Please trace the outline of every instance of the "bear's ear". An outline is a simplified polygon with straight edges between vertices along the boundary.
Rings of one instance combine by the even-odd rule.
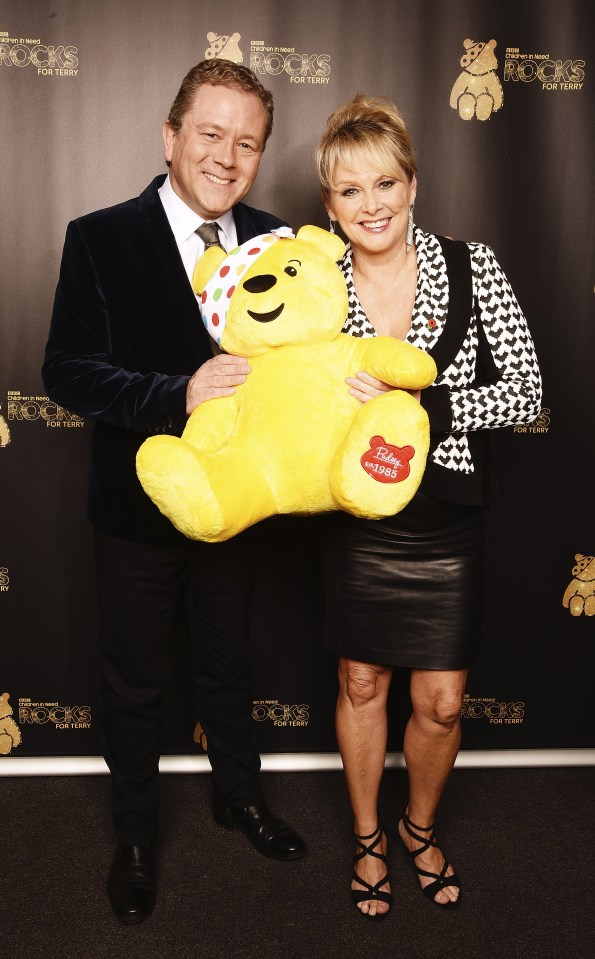
[[[227,255],[225,251],[219,247],[215,246],[208,248],[198,260],[193,274],[192,285],[194,291],[198,296],[202,293],[207,283],[221,264]]]
[[[305,225],[299,229],[296,239],[311,243],[318,248],[320,252],[327,256],[334,262],[338,261],[343,255],[346,248],[344,243],[338,236],[316,226],[310,225]]]

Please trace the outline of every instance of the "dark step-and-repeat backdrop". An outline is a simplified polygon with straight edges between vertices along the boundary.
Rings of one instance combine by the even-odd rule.
[[[594,515],[595,329],[593,322],[593,71],[593,26],[590,0],[526,0],[514,3],[471,0],[303,0],[298,4],[235,0],[103,0],[95,5],[81,0],[0,0],[1,272],[0,419],[0,748],[2,772],[10,771],[11,757],[98,755],[97,616],[90,531],[85,518],[86,474],[91,425],[45,397],[40,370],[66,225],[74,217],[137,195],[163,167],[160,127],[185,72],[199,60],[217,55],[250,65],[275,96],[275,128],[249,202],[286,218],[296,229],[306,222],[327,226],[316,183],[312,153],[328,114],[358,91],[387,95],[398,103],[414,135],[419,167],[416,221],[423,229],[492,245],[528,317],[544,376],[543,408],[533,424],[500,431],[494,445],[506,494],[491,510],[488,596],[481,663],[471,671],[464,711],[464,748],[489,749],[591,747],[595,630],[595,527]],[[334,752],[335,662],[320,650],[322,596],[315,547],[315,520],[289,519],[260,573],[252,617],[255,675],[255,712],[264,753]],[[187,676],[184,628],[181,622],[172,642],[172,670],[163,751],[174,754],[199,753]],[[399,751],[407,708],[407,677],[398,675],[394,684],[390,748]],[[468,46],[486,45],[469,64]],[[492,96],[475,102],[480,86]]]

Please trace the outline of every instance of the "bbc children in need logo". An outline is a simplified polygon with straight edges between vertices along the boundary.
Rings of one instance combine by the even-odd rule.
[[[0,446],[5,445],[10,441],[10,426],[14,427],[14,423],[41,421],[49,428],[69,428],[76,429],[84,428],[85,422],[83,418],[61,407],[46,396],[26,395],[17,390],[9,390],[7,394],[6,415],[8,422],[2,417],[0,423]],[[6,434],[3,442],[4,431],[2,423],[4,423]]]
[[[249,41],[250,49],[250,67],[255,74],[273,76],[285,74],[293,84],[304,85],[312,84],[325,85],[329,83],[331,71],[331,56],[325,53],[307,53],[296,51],[295,46],[270,44],[260,39]],[[205,51],[205,59],[226,59],[236,63],[244,63],[244,57],[240,45],[241,35],[236,32],[229,35],[209,32],[207,38],[209,45]]]
[[[27,725],[32,726],[49,724],[54,726],[56,730],[87,730],[91,728],[92,720],[91,707],[87,705],[83,706],[69,706],[63,705],[58,702],[46,702],[34,701],[29,697],[19,697],[19,724],[23,726]]]
[[[546,91],[578,91],[582,90],[585,74],[586,61],[582,59],[555,59],[550,55],[550,51],[546,52],[533,53],[525,52],[520,47],[506,47],[504,67],[504,81],[519,83],[519,85],[536,82]]]
[[[499,701],[494,697],[475,697],[465,694],[460,716],[464,719],[479,720],[487,720],[490,725],[519,725],[523,723],[525,716],[525,701]]]
[[[42,43],[40,38],[22,37],[11,36],[8,31],[0,31],[0,67],[13,68],[27,68],[36,70],[38,75],[49,77],[77,77],[79,72],[78,48],[74,45],[60,44],[48,44]]]
[[[463,43],[465,52],[459,61],[462,71],[454,82],[450,96],[450,106],[458,112],[461,119],[468,121],[474,118],[485,121],[502,108],[504,100],[503,87],[497,74],[498,62],[495,54],[496,40],[480,41],[465,39]],[[545,91],[581,91],[583,86],[586,63],[584,59],[554,59],[549,52],[529,53],[518,47],[506,46],[503,79],[505,83],[517,84],[519,89],[535,80]]]

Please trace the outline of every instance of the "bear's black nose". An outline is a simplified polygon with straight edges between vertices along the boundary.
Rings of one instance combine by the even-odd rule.
[[[251,293],[260,293],[265,292],[272,288],[277,282],[275,275],[263,274],[252,277],[244,282],[243,285],[246,290]]]

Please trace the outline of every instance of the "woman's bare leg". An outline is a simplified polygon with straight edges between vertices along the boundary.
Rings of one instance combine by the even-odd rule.
[[[362,663],[343,658],[339,659],[339,693],[336,712],[336,729],[353,813],[355,834],[367,837],[376,830],[379,822],[377,805],[379,788],[385,762],[387,738],[386,702],[392,676],[392,668]],[[379,881],[386,871],[382,862],[368,855],[357,863],[357,874],[372,885]],[[386,903],[370,900],[360,903],[359,908],[371,916],[389,911]],[[386,839],[384,835],[381,842],[375,849],[386,855]],[[388,883],[381,887],[382,891],[390,892]],[[352,888],[362,890],[354,881]]]
[[[411,674],[411,696],[413,711],[405,731],[404,751],[409,777],[410,790],[407,814],[411,821],[419,826],[428,826],[434,823],[439,802],[459,750],[461,734],[460,716],[467,674],[467,670],[440,671],[415,669]],[[439,874],[444,864],[444,858],[439,848],[431,848],[415,859],[415,864],[425,870]],[[459,889],[455,886],[445,888],[436,894],[435,901],[443,904],[458,899]],[[398,831],[407,848],[412,850],[421,848],[421,844],[407,835],[401,820]],[[423,887],[434,881],[427,877],[419,877]],[[450,865],[445,875],[452,875],[454,871]],[[421,834],[429,837],[429,832]]]

